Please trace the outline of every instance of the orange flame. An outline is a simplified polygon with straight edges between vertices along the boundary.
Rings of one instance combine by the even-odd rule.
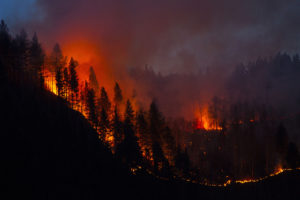
[[[45,84],[46,89],[47,89],[56,95],[58,95],[57,86],[56,87],[56,82],[53,72],[52,74],[49,70],[45,69],[44,69],[42,73],[43,73]]]
[[[222,130],[222,127],[219,126],[217,122],[216,122],[212,119],[209,116],[209,114],[207,106],[206,106],[203,108],[198,107],[196,110],[195,114],[195,118],[196,118],[194,122],[194,129],[199,130],[208,130],[206,131],[213,130]]]

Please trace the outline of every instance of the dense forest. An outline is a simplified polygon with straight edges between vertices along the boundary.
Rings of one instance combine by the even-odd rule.
[[[14,36],[10,34],[5,21],[0,22],[0,71],[1,99],[3,107],[2,118],[4,132],[1,136],[1,151],[10,153],[3,155],[7,165],[2,165],[4,181],[28,180],[39,182],[45,179],[54,181],[58,178],[65,182],[91,182],[96,183],[100,180],[112,184],[116,182],[124,183],[133,174],[151,179],[154,177],[160,181],[189,182],[211,185],[223,185],[229,182],[237,183],[241,180],[254,180],[291,169],[300,167],[300,158],[298,150],[299,113],[291,117],[276,106],[270,98],[274,97],[278,88],[288,93],[298,91],[297,84],[300,66],[299,56],[295,55],[292,59],[288,54],[280,54],[268,60],[259,59],[256,63],[238,66],[226,83],[231,88],[225,97],[214,96],[209,102],[206,111],[200,110],[200,117],[193,120],[165,117],[154,99],[148,107],[132,104],[133,97],[123,96],[121,83],[115,82],[113,94],[108,94],[107,90],[99,84],[93,67],[90,68],[88,80],[79,80],[77,72],[78,63],[76,59],[65,57],[58,43],[48,55],[41,45],[36,34],[30,39],[24,30]],[[255,89],[263,82],[267,84],[257,93]],[[282,84],[277,84],[280,79],[289,80]],[[204,114],[208,121],[209,125],[204,124]],[[106,161],[104,165],[101,161],[99,157]],[[294,134],[289,134],[290,129]]]
[[[76,70],[78,63],[74,58],[67,59],[63,54],[59,44],[55,45],[50,55],[46,55],[35,33],[31,40],[28,38],[27,33],[23,30],[14,37],[9,34],[8,28],[4,21],[1,21],[0,33],[1,55],[1,66],[2,82],[8,81],[16,85],[26,86],[39,93],[43,91],[50,91],[57,95],[59,100],[72,109],[80,112],[89,122],[97,132],[99,140],[120,160],[134,172],[139,169],[148,170],[149,173],[153,173],[157,176],[167,178],[172,177],[170,163],[177,159],[189,160],[187,156],[181,149],[174,147],[173,137],[167,124],[154,101],[148,111],[139,110],[134,112],[133,106],[130,100],[123,97],[121,88],[116,81],[114,89],[114,99],[111,101],[104,87],[99,87],[96,76],[92,67],[90,69],[89,80],[80,84]],[[182,170],[187,166],[183,166],[178,169]]]

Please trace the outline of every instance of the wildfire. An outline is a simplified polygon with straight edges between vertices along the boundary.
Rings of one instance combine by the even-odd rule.
[[[44,69],[42,73],[43,73],[44,77],[45,85],[48,90],[56,95],[58,95],[56,83],[54,75],[49,70],[45,69]]]
[[[253,183],[261,181],[267,179],[267,178],[275,176],[280,174],[286,171],[290,171],[293,170],[288,168],[286,169],[285,169],[280,166],[274,171],[275,172],[267,176],[255,179],[250,179],[238,180],[234,182],[242,184],[247,183]],[[297,169],[299,169],[298,167]]]
[[[217,120],[213,120],[209,115],[208,108],[206,107],[202,108],[197,108],[195,114],[195,118],[196,118],[194,122],[194,129],[199,130],[208,130],[206,131],[215,130],[222,130],[222,127],[219,126]]]
[[[197,182],[196,180],[186,179],[182,177],[178,177],[174,176],[174,178],[179,178],[187,182],[191,182],[195,184],[199,184],[212,187],[226,187],[235,184],[255,183],[277,175],[283,173],[283,172],[293,170],[291,169],[284,169],[280,164],[276,170],[272,173],[266,176],[258,178],[251,178],[239,180],[232,180],[228,179],[227,181],[222,184],[213,184],[206,182]],[[195,113],[195,117],[196,119],[194,123],[194,129],[201,130],[211,131],[222,130],[222,128],[218,123],[217,119],[212,119],[209,114],[208,107],[201,108],[203,109],[198,108]],[[55,78],[53,73],[46,69],[43,70],[45,82],[45,86],[48,90],[56,95],[58,95],[56,83]],[[144,145],[140,144],[141,146],[143,156],[149,160],[149,161],[153,162],[152,153],[151,151],[147,153],[147,150]],[[114,137],[112,133],[113,132],[109,132],[104,139],[111,147],[114,147]],[[83,107],[82,102],[79,102],[79,105],[73,107],[73,109],[78,111],[82,113],[87,118],[87,114],[82,107]],[[131,169],[132,174],[136,174],[138,170],[142,170],[141,166],[136,167]],[[150,171],[146,170],[149,174],[154,176],[159,179],[165,180],[165,178],[157,176]],[[254,122],[254,120],[250,120],[250,122]],[[300,170],[300,168],[296,169]]]

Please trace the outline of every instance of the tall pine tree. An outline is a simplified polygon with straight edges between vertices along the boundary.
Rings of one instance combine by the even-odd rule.
[[[33,37],[30,44],[29,53],[29,61],[31,72],[32,75],[35,80],[39,80],[40,84],[43,85],[44,79],[42,69],[43,64],[44,66],[44,62],[45,54],[38,40],[36,33],[34,33]]]
[[[87,92],[86,101],[88,117],[89,121],[92,122],[93,126],[97,129],[98,122],[96,109],[95,98],[95,93],[93,89],[91,88],[87,88]]]
[[[99,123],[100,137],[104,142],[106,139],[107,135],[110,131],[110,120],[111,104],[106,91],[104,87],[102,87],[100,97],[98,101],[99,119]]]
[[[123,124],[121,120],[121,119],[117,105],[115,105],[113,113],[112,124],[112,128],[114,139],[114,147],[115,151],[117,147],[122,141],[124,136],[123,133]]]
[[[9,56],[11,48],[11,36],[10,36],[8,28],[6,24],[3,20],[1,20],[0,25],[0,63],[1,63],[3,67],[1,70],[1,71],[6,73],[10,71],[8,70],[11,70],[11,57]],[[5,67],[7,68],[4,68]],[[2,74],[1,75],[2,77]]]
[[[116,105],[120,105],[123,99],[123,97],[121,89],[118,83],[118,82],[115,83],[114,92],[114,101]]]
[[[51,79],[51,89],[53,92],[54,88],[54,78],[53,74],[55,74],[55,76],[57,91],[58,95],[62,96],[63,78],[62,72],[63,74],[63,68],[65,65],[65,59],[60,48],[59,44],[55,44],[55,45],[51,53],[50,58],[49,69],[52,74]]]
[[[77,104],[79,88],[78,77],[77,73],[75,68],[78,66],[78,62],[72,58],[70,59],[69,68],[70,84],[69,84],[71,92],[71,100],[70,98],[71,104],[72,109],[73,107],[73,106]]]
[[[14,58],[12,58],[14,61],[14,68],[18,70],[20,72],[29,72],[29,51],[30,43],[28,39],[28,36],[25,30],[22,29],[20,33],[16,35],[15,39],[13,41],[13,51],[15,55]]]
[[[127,99],[126,107],[124,125],[124,139],[121,144],[117,147],[117,150],[116,155],[121,158],[123,162],[125,162],[130,166],[135,166],[142,163],[142,157],[140,148],[138,144],[138,140],[135,134],[134,127],[134,112],[130,101],[128,100]]]
[[[98,94],[99,92],[99,84],[94,70],[92,66],[91,65],[89,72],[90,72],[89,75],[89,83],[90,87],[94,89],[95,93]]]

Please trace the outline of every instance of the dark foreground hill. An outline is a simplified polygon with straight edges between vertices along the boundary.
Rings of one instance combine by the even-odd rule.
[[[0,85],[0,103],[1,107],[0,116],[1,133],[0,138],[0,180],[3,185],[2,189],[9,196],[4,199],[114,199],[299,199],[300,192],[300,171],[289,171],[261,182],[241,185],[233,185],[222,188],[209,187],[193,184],[189,184],[178,181],[160,181],[148,175],[132,176],[121,163],[114,159],[111,153],[98,139],[97,134],[91,127],[85,118],[79,113],[70,109],[63,100],[48,92],[27,85],[7,83],[2,81]]]

